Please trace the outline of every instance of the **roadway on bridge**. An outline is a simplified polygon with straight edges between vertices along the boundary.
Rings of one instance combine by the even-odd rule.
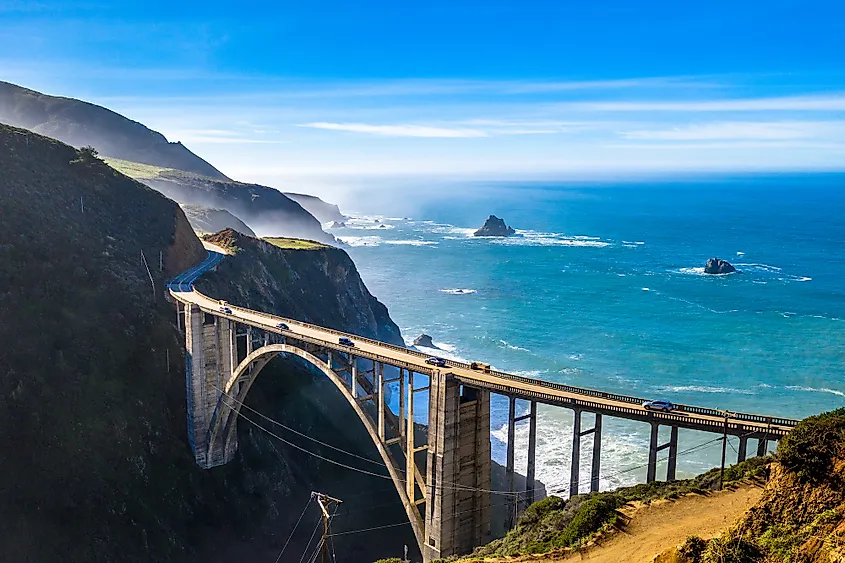
[[[666,413],[649,410],[641,406],[644,399],[587,389],[581,389],[495,371],[487,373],[450,360],[447,368],[437,368],[426,363],[427,356],[415,350],[400,347],[282,317],[226,304],[231,313],[224,312],[220,302],[195,290],[192,285],[200,276],[214,267],[224,258],[223,254],[210,249],[208,258],[200,264],[171,281],[168,285],[172,295],[180,301],[197,305],[204,311],[236,322],[366,358],[409,369],[427,375],[438,369],[452,374],[465,384],[484,388],[499,393],[538,402],[644,421],[720,433],[726,424],[724,411],[678,404],[678,410]],[[798,421],[793,420],[740,413],[727,413],[729,434],[746,435],[756,432],[771,438],[785,435]],[[337,341],[342,336],[353,341],[354,347],[343,346]],[[278,328],[283,322],[288,328]]]

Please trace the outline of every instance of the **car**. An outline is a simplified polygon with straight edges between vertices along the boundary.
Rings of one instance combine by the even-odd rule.
[[[653,410],[665,412],[670,412],[676,409],[678,407],[666,399],[658,399],[656,400],[647,401],[642,404],[642,407],[648,410]]]
[[[491,372],[491,365],[483,362],[472,362],[469,367],[473,370],[481,371],[487,373]]]
[[[350,347],[354,346],[354,344],[349,338],[343,337],[338,338],[338,343],[345,346],[350,346]]]
[[[226,306],[221,306],[219,310],[222,314],[223,313],[231,315],[232,313],[232,309]]]
[[[432,365],[440,367],[445,367],[447,366],[445,358],[435,357],[430,357],[425,360],[426,364]]]
[[[283,330],[290,330],[288,325],[282,322],[281,322],[276,325],[276,328]]]

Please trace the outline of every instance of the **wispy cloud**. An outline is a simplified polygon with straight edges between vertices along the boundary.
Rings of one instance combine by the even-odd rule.
[[[362,123],[344,123],[314,122],[297,125],[301,127],[368,134],[372,135],[396,137],[456,138],[469,138],[488,137],[486,132],[476,129],[439,127],[430,126],[405,124],[387,125],[378,125]]]
[[[786,140],[819,138],[845,134],[845,122],[837,121],[747,122],[733,121],[701,124],[666,129],[626,131],[620,134],[627,139],[670,141],[732,140]]]
[[[845,111],[845,93],[837,93],[821,96],[801,96],[708,100],[674,101],[659,100],[637,101],[604,101],[570,102],[558,104],[558,108],[563,109],[602,112],[732,112],[755,111]]]

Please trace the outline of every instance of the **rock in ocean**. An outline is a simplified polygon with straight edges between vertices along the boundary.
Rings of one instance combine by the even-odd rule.
[[[481,237],[490,237],[494,236],[499,237],[506,237],[515,234],[515,230],[506,224],[504,220],[493,215],[490,215],[481,228],[474,232],[474,236]]]

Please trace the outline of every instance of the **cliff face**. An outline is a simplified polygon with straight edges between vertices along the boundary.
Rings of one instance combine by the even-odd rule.
[[[287,446],[246,421],[239,424],[239,453],[234,463],[207,472],[198,468],[187,445],[183,341],[175,329],[173,308],[163,300],[164,279],[198,264],[206,254],[177,204],[73,148],[26,131],[0,125],[0,333],[0,441],[5,447],[0,459],[0,543],[5,561],[226,561],[276,557],[314,488],[347,500],[335,522],[336,531],[403,522],[404,516],[390,482],[344,469]],[[251,406],[335,446],[378,460],[367,435],[344,399],[324,377],[317,378],[306,366],[273,362],[247,397]],[[337,328],[397,340],[398,332],[383,309],[370,302],[351,265],[319,254],[277,265],[268,251],[255,271],[292,281],[284,287],[290,299],[309,295],[299,269],[309,272],[306,283],[321,288],[322,295],[351,293],[326,305]],[[379,543],[365,533],[338,537],[336,546],[349,562],[400,550],[414,540],[409,530],[397,529],[390,539]],[[230,291],[264,296],[259,276],[231,286]],[[311,512],[288,549],[302,548],[314,526],[315,513]],[[349,463],[349,457],[306,440],[301,446],[321,455]],[[338,313],[344,306],[369,306],[371,311]],[[292,441],[302,439],[274,426],[271,430]],[[319,320],[320,302],[304,311]],[[149,274],[141,259],[142,250],[150,269]],[[272,292],[265,297],[285,301]]]
[[[337,205],[328,203],[315,196],[285,192],[284,195],[298,203],[322,223],[335,221],[342,222],[348,218],[341,213]]]
[[[75,99],[47,95],[9,83],[0,81],[0,122],[29,129],[77,147],[93,145],[101,154],[137,162],[180,169],[221,179],[227,178],[210,164],[193,153],[180,143],[170,143],[163,135],[106,108]]]
[[[215,272],[198,281],[197,288],[207,294],[241,306],[274,312],[281,315],[339,330],[343,330],[395,344],[404,345],[399,329],[390,318],[386,307],[375,299],[368,291],[349,256],[343,250],[325,245],[310,245],[309,249],[283,248],[265,241],[241,235],[229,229],[212,236],[207,240],[228,247],[237,247],[237,253],[223,262]],[[338,287],[346,290],[338,293]]]
[[[180,204],[193,229],[201,233],[215,233],[224,229],[230,228],[240,233],[250,236],[255,236],[255,233],[244,223],[238,218],[226,210],[220,209],[215,209],[193,204]]]

